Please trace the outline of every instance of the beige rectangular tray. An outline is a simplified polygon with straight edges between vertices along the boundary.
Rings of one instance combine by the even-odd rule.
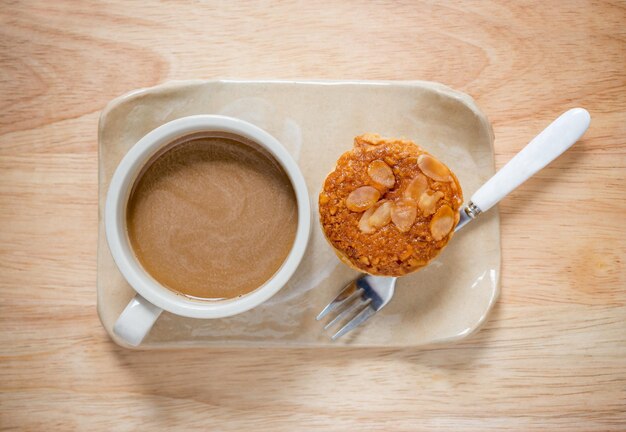
[[[170,120],[193,114],[221,114],[244,119],[266,130],[282,142],[298,162],[306,179],[313,204],[313,229],[309,247],[301,266],[287,286],[274,297],[260,307],[237,316],[216,320],[191,319],[163,313],[140,348],[169,348],[198,346],[372,346],[407,347],[461,339],[472,333],[484,322],[499,294],[500,254],[499,221],[497,210],[493,210],[455,236],[446,250],[424,270],[400,279],[392,302],[364,326],[336,342],[331,342],[314,317],[356,273],[340,263],[326,242],[317,222],[316,199],[324,179],[339,155],[351,147],[354,136],[367,132],[377,132],[383,135],[410,138],[444,161],[457,174],[467,199],[494,172],[493,135],[490,124],[470,97],[439,84],[424,82],[358,82],[228,81],[176,82],[132,92],[112,101],[102,113],[99,128],[99,234],[97,270],[98,312],[106,330],[116,342],[121,343],[111,331],[115,321],[134,293],[115,266],[104,236],[103,214],[106,191],[115,168],[128,149],[149,131]]]

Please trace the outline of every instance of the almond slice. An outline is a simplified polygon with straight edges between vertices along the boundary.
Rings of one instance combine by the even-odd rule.
[[[410,200],[404,200],[394,204],[391,209],[391,219],[396,227],[402,232],[406,232],[410,230],[417,216],[417,208],[414,202]]]
[[[370,217],[372,216],[376,209],[375,207],[371,207],[370,209],[366,210],[360,218],[358,226],[360,231],[364,233],[369,234],[373,233],[376,229],[370,225]]]
[[[418,202],[421,196],[428,188],[428,180],[423,174],[419,174],[409,182],[403,194],[404,198],[414,201],[416,203]]]
[[[346,199],[346,205],[349,210],[356,212],[361,212],[366,210],[373,206],[377,202],[380,197],[380,192],[375,188],[371,186],[363,186],[356,189],[350,193]]]
[[[439,208],[433,217],[430,224],[430,230],[434,240],[438,241],[442,239],[448,235],[452,229],[454,225],[455,221],[455,215],[453,210],[448,205],[444,205]]]
[[[383,137],[376,133],[368,133],[355,137],[354,142],[355,146],[376,146],[381,144],[385,141]]]
[[[426,265],[427,263],[427,261],[419,260],[414,258],[410,258],[408,262],[409,262],[409,265],[414,268],[417,267],[422,267]]]
[[[437,181],[446,182],[451,181],[450,171],[445,165],[433,157],[427,154],[423,154],[418,157],[417,163],[420,169],[424,174],[433,179]]]
[[[369,164],[368,169],[368,175],[376,185],[379,185],[385,188],[390,189],[395,185],[395,178],[392,170],[390,166],[382,160],[374,160]]]
[[[422,212],[424,216],[429,216],[435,212],[437,202],[445,195],[440,191],[435,192],[431,190],[426,190],[421,196],[418,203],[418,207]]]
[[[376,228],[380,228],[388,224],[391,220],[391,211],[392,203],[388,201],[381,201],[377,204],[376,209],[370,217],[368,222],[370,226]]]

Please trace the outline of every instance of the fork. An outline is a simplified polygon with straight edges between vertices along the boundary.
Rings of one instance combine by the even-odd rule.
[[[467,205],[460,210],[460,219],[455,229],[455,233],[477,217],[488,210],[524,182],[546,166],[573,145],[585,133],[590,123],[590,114],[584,108],[573,108],[561,115],[531,141],[501,169],[473,194]],[[324,326],[324,331],[350,318],[331,338],[334,341],[364,323],[389,303],[394,295],[397,277],[387,277],[365,274],[350,282],[316,317],[317,322],[336,310],[337,315]]]

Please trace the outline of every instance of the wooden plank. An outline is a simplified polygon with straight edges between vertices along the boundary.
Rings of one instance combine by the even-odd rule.
[[[622,430],[626,429],[626,270],[626,230],[621,220],[626,208],[626,9],[624,2],[468,2],[458,3],[329,1],[233,4],[217,2],[187,4],[122,2],[25,1],[3,3],[0,9],[0,380],[0,428],[28,430],[125,430],[154,428],[216,430],[501,430]],[[97,119],[107,101],[125,91],[174,79],[237,78],[419,79],[440,81],[472,95],[494,123],[498,166],[504,164],[538,131],[568,107],[585,106],[592,114],[592,126],[582,141],[501,205],[503,244],[502,296],[485,329],[462,344],[415,350],[209,350],[130,352],[113,345],[101,328],[95,309],[95,264],[97,213]]]

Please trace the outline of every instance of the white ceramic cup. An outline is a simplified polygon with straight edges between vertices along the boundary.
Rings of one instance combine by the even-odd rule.
[[[209,319],[226,317],[244,312],[259,305],[274,295],[286,284],[300,263],[308,243],[311,224],[310,202],[307,187],[301,172],[292,157],[274,137],[256,126],[238,119],[215,115],[196,115],[177,119],[167,123],[148,133],[131,148],[119,164],[110,183],[105,206],[105,226],[107,241],[115,262],[124,277],[137,293],[121,314],[114,326],[114,333],[130,346],[137,346],[144,339],[163,310],[186,317]],[[126,224],[126,207],[134,183],[144,166],[165,146],[177,140],[196,133],[230,134],[253,142],[267,150],[284,169],[293,187],[297,201],[298,219],[295,239],[291,250],[280,268],[268,281],[250,293],[236,298],[216,301],[204,300],[195,300],[167,289],[148,274],[136,259],[129,241]]]

